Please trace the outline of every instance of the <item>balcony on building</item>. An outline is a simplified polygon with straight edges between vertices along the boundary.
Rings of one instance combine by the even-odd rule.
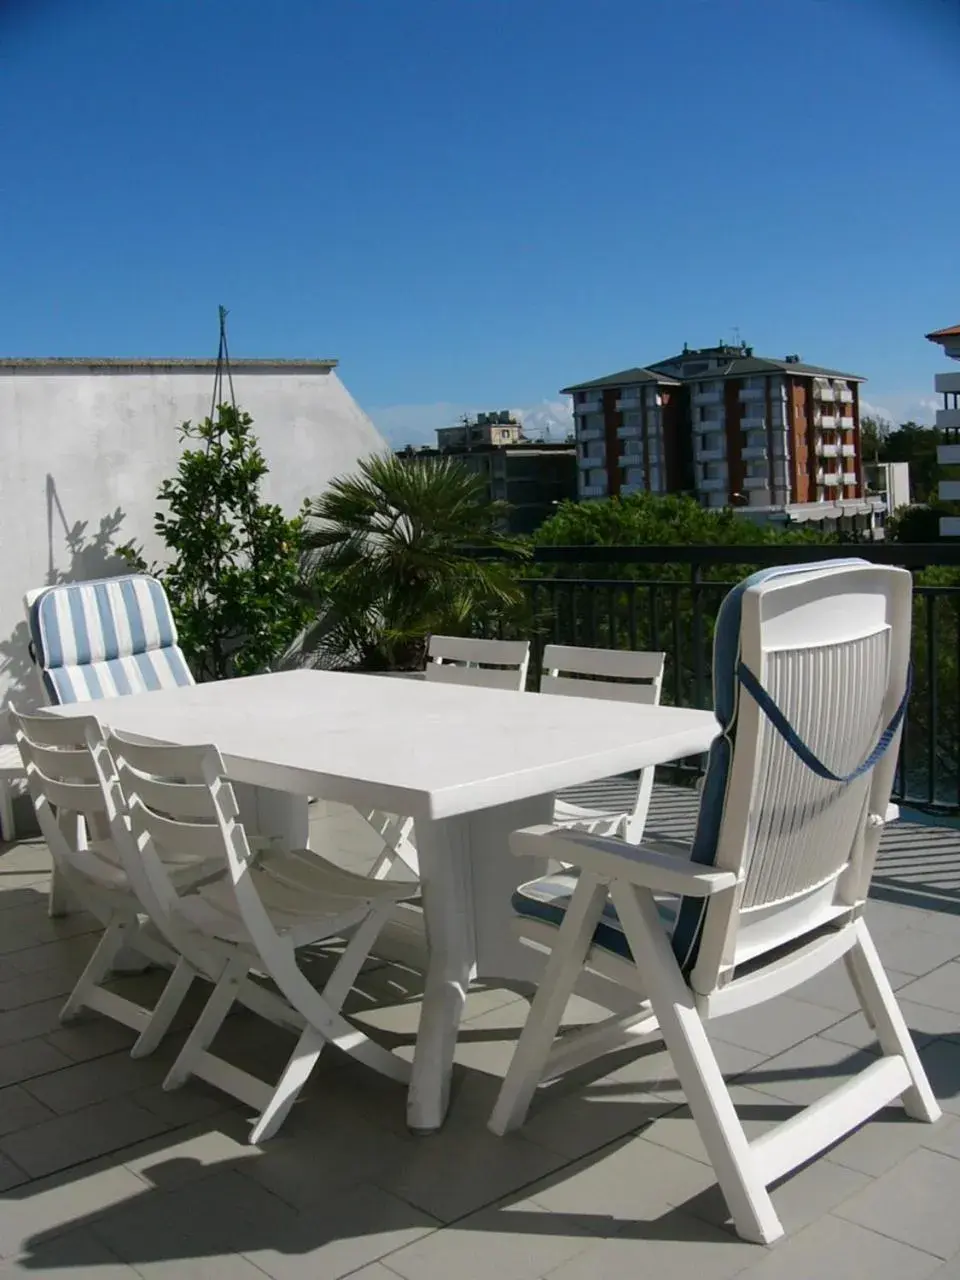
[[[960,394],[960,372],[949,372],[935,375],[935,391],[939,394]]]
[[[954,408],[937,409],[935,422],[938,429],[945,431],[955,431],[960,430],[960,407]]]
[[[766,461],[769,457],[769,451],[766,444],[752,443],[746,445],[741,451],[741,458],[746,461]]]
[[[619,459],[619,465],[622,467],[642,466],[644,461],[643,454],[636,452],[622,454]]]
[[[616,410],[621,411],[637,410],[642,404],[642,391],[638,388],[627,388],[621,394],[616,402]]]
[[[856,471],[847,471],[845,470],[843,474],[843,484],[849,486],[858,484],[858,475]]]
[[[602,469],[606,463],[605,451],[601,450],[599,453],[588,456],[583,456],[578,458],[578,468],[586,470]]]
[[[581,441],[587,441],[603,439],[605,436],[605,426],[601,425],[592,426],[580,425],[577,431],[577,439]]]
[[[834,402],[837,398],[834,389],[830,384],[814,383],[814,394],[815,398],[828,402]]]
[[[641,482],[634,481],[623,483],[620,488],[621,495],[629,496],[631,494],[646,492],[646,486]]]
[[[844,404],[853,404],[853,392],[848,387],[840,388],[837,399]]]
[[[766,397],[766,388],[762,387],[742,387],[739,392],[739,399],[742,403],[763,402]]]
[[[726,490],[728,486],[728,480],[726,476],[718,477],[707,477],[701,480],[697,486],[699,490],[708,493],[713,493]]]
[[[608,490],[607,483],[599,484],[584,485],[581,490],[581,495],[585,498],[593,498],[606,497]]]
[[[745,476],[742,482],[742,487],[748,491],[752,490],[767,489],[769,486],[769,476],[765,475],[749,475]]]
[[[815,414],[814,420],[816,425],[825,430],[836,430],[839,419],[835,416],[831,414]]]
[[[595,396],[576,404],[575,411],[577,415],[582,415],[592,413],[599,413],[603,411],[603,402],[601,396]]]
[[[628,440],[642,437],[643,431],[642,423],[632,423],[623,425],[617,429],[617,437],[622,440]]]
[[[766,416],[761,412],[752,412],[743,417],[741,421],[741,429],[747,432],[765,430],[767,423]]]
[[[691,398],[692,404],[699,407],[722,404],[722,388],[716,387],[694,392]]]
[[[851,443],[844,443],[841,447],[841,453],[844,458],[851,458],[856,456],[856,446]]]
[[[705,439],[703,444],[696,447],[694,453],[695,460],[700,463],[724,462],[726,455],[723,439],[718,442],[711,442]]]
[[[828,487],[834,487],[840,484],[840,476],[834,472],[822,473],[818,476],[818,483]]]

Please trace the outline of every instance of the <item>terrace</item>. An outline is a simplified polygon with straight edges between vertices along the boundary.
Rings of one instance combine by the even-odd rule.
[[[0,1276],[324,1277],[369,1280],[472,1278],[577,1280],[624,1274],[767,1278],[843,1274],[907,1277],[947,1274],[960,1248],[960,983],[960,831],[900,822],[887,832],[867,917],[946,1116],[934,1127],[911,1123],[893,1108],[783,1183],[773,1194],[788,1237],[770,1250],[737,1241],[665,1052],[624,1054],[604,1076],[580,1071],[518,1135],[498,1140],[484,1126],[528,1003],[513,990],[474,990],[458,1047],[454,1099],[444,1130],[429,1138],[410,1137],[404,1124],[404,1089],[328,1052],[282,1132],[261,1150],[246,1144],[246,1111],[197,1081],[170,1095],[157,1087],[198,1008],[199,992],[157,1054],[136,1062],[127,1055],[134,1034],[98,1016],[60,1027],[57,1010],[95,942],[94,921],[81,915],[46,917],[49,856],[40,841],[24,839],[0,854],[0,1083]],[[863,1063],[871,1039],[842,974],[832,982],[819,980],[772,1004],[711,1023],[719,1059],[753,1134],[785,1118]],[[365,969],[351,998],[353,1012],[411,1052],[419,1011],[419,980],[408,971],[378,961]],[[377,854],[370,831],[350,810],[321,803],[311,809],[311,837],[317,848],[361,868]],[[220,1036],[239,1061],[278,1066],[289,1050],[288,1037],[250,1014],[231,1015]],[[691,832],[696,800],[689,788],[656,787],[649,827],[681,838]],[[575,999],[565,1020],[587,1022],[596,1008]],[[116,980],[118,991],[157,983],[150,973]]]
[[[38,839],[0,846],[0,1278],[9,1275],[291,1277],[429,1280],[449,1277],[584,1280],[627,1273],[768,1279],[817,1275],[950,1276],[960,1254],[960,887],[958,864],[955,669],[931,661],[957,642],[954,587],[918,585],[913,662],[920,669],[896,789],[906,819],[886,829],[867,918],[945,1117],[935,1126],[915,1124],[893,1106],[773,1189],[787,1237],[769,1250],[737,1239],[668,1054],[660,1047],[628,1052],[568,1075],[517,1134],[495,1138],[485,1126],[529,1006],[524,990],[480,985],[471,991],[458,1043],[452,1104],[444,1128],[427,1138],[410,1135],[405,1122],[405,1090],[328,1049],[281,1132],[261,1149],[248,1144],[249,1110],[195,1079],[173,1094],[158,1088],[208,993],[198,984],[161,1049],[143,1060],[129,1058],[133,1033],[95,1014],[62,1027],[58,1011],[97,941],[97,923],[83,913],[48,919],[49,853]],[[734,555],[730,549],[670,549],[674,578],[653,564],[665,550],[551,553],[565,577],[531,578],[527,588],[555,638],[571,643],[663,648],[669,652],[664,701],[709,706],[711,619]],[[846,976],[835,969],[767,1005],[710,1022],[711,1041],[751,1138],[792,1115],[871,1060],[877,1049]],[[403,966],[378,959],[364,966],[346,1008],[405,1057],[412,1057],[421,1006],[422,978]],[[381,849],[354,810],[322,800],[310,809],[311,847],[357,870],[369,870]],[[245,1012],[232,1013],[214,1044],[240,1065],[274,1075],[290,1052],[290,1035]],[[688,840],[696,818],[695,762],[658,773],[647,833]],[[156,994],[163,976],[150,971],[114,979],[115,990],[142,998]],[[565,1026],[594,1022],[601,1010],[577,996],[566,1006]],[[614,798],[616,780],[581,789],[583,804]],[[319,949],[309,965],[322,986],[330,961]],[[817,548],[777,549],[776,559],[810,558]],[[609,574],[609,561],[635,566]]]

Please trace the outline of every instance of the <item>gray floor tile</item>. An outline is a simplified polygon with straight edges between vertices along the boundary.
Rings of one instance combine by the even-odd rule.
[[[56,997],[65,998],[75,985],[80,974],[80,969],[58,966],[27,974],[20,974],[13,978],[0,983],[0,1011],[19,1009],[25,1006]]]
[[[136,1280],[137,1272],[120,1260],[89,1231],[82,1230],[69,1232],[26,1252],[18,1258],[9,1259],[0,1265],[0,1280],[10,1280],[14,1277],[31,1277],[37,1280]]]
[[[43,1038],[33,1038],[0,1047],[0,1087],[24,1081],[51,1071],[55,1071],[70,1064],[71,1059],[50,1044]]]
[[[60,1070],[29,1081],[26,1087],[32,1095],[56,1113],[65,1114],[149,1085],[154,1085],[159,1093],[159,1085],[170,1066],[166,1055],[161,1058],[155,1054],[142,1059],[133,1059],[125,1051],[103,1056],[96,1060],[73,1064]]]
[[[64,1001],[60,998],[54,998],[20,1008],[0,1013],[0,1046],[11,1044],[53,1032],[60,1026],[59,1015]]]
[[[84,934],[77,937],[45,943],[16,952],[2,958],[0,962],[0,973],[5,981],[17,973],[28,974],[41,972],[50,969],[62,968],[67,971],[73,971],[78,978],[99,940],[95,934]]]
[[[0,1199],[0,1257],[11,1257],[43,1247],[48,1241],[126,1203],[143,1192],[143,1182],[130,1171],[98,1161],[87,1169],[32,1182],[28,1187]]]
[[[804,1230],[779,1242],[755,1263],[742,1272],[742,1280],[811,1280],[815,1277],[842,1277],[846,1280],[920,1280],[931,1275],[941,1264],[937,1258],[839,1218],[828,1216]]]
[[[57,1117],[0,1139],[0,1150],[34,1177],[41,1177],[97,1157],[163,1131],[166,1127],[162,1121],[124,1098],[116,1098],[70,1114]]]
[[[859,1011],[860,1003],[843,964],[838,963],[823,971],[813,979],[794,989],[790,994],[796,998],[847,1014]],[[910,971],[899,971],[892,967],[887,969],[887,976],[894,990],[914,980]]]
[[[711,1037],[768,1055],[780,1053],[838,1021],[843,1017],[838,1011],[797,999],[791,996],[785,996],[754,1008],[713,1020],[710,1025]]]
[[[945,933],[936,933],[909,927],[877,939],[877,946],[882,962],[887,969],[918,977],[928,973],[960,955],[960,929],[956,935]]]
[[[960,1250],[960,1216],[956,1211],[960,1200],[960,1161],[933,1151],[919,1150],[909,1155],[892,1170],[869,1185],[837,1209],[837,1216],[947,1260]]]
[[[960,962],[953,961],[903,987],[900,993],[903,999],[919,1004],[928,1005],[960,1015]]]
[[[206,1122],[172,1134],[151,1138],[126,1148],[115,1158],[123,1160],[125,1167],[151,1188],[170,1191],[226,1170],[243,1171],[261,1157],[261,1150],[248,1143],[249,1122],[236,1112],[220,1115],[213,1124]]]
[[[550,1212],[530,1199],[514,1203],[495,1206],[463,1219],[387,1256],[384,1265],[407,1280],[489,1280],[539,1280],[592,1244],[596,1238],[562,1215]]]
[[[947,1011],[911,1002],[903,998],[902,992],[897,992],[897,998],[901,1012],[913,1036],[915,1043],[922,1046],[935,1038],[955,1036],[960,1041],[960,1017]],[[863,1014],[854,1014],[823,1030],[820,1034],[825,1038],[846,1044],[853,1048],[865,1048],[877,1045],[875,1033],[867,1024]]]
[[[956,1146],[955,1154],[960,1156],[960,1125],[952,1124],[949,1116],[934,1125],[910,1119],[899,1103],[893,1103],[864,1124],[832,1149],[828,1155],[831,1161],[876,1177],[884,1174],[921,1146],[942,1150],[940,1134],[955,1127],[958,1133],[952,1139]]]
[[[654,1277],[659,1280],[723,1280],[739,1274],[763,1250],[737,1240],[729,1233],[676,1210],[671,1210],[661,1218],[648,1224],[639,1224],[633,1237],[621,1236],[599,1241],[549,1274],[549,1280],[623,1280],[627,1277]]]
[[[710,1166],[641,1138],[633,1138],[557,1172],[526,1189],[525,1194],[544,1208],[563,1215],[583,1229],[606,1236],[635,1228],[637,1223],[647,1223],[660,1217],[670,1208],[681,1207],[712,1185],[714,1176]]]
[[[778,1098],[804,1106],[809,1105],[876,1061],[876,1053],[852,1048],[837,1041],[815,1035],[781,1054],[769,1059],[748,1074],[744,1082],[759,1092],[766,1092]]]
[[[411,1142],[409,1152],[401,1163],[372,1175],[376,1184],[441,1221],[448,1222],[499,1201],[561,1167],[565,1162],[562,1156],[515,1135],[500,1139],[479,1126],[451,1127],[447,1126],[437,1134]]]
[[[260,1244],[239,1247],[244,1256],[274,1280],[317,1280],[334,1280],[404,1248],[435,1230],[438,1224],[426,1214],[373,1186],[362,1183],[336,1195],[305,1213],[296,1215],[295,1220],[281,1235],[262,1239]]]
[[[960,1122],[950,1114],[944,1114],[939,1121],[932,1125],[918,1125],[922,1135],[921,1146],[960,1159]]]
[[[53,1117],[53,1112],[34,1097],[19,1084],[0,1089],[0,1136],[7,1134],[28,1126],[38,1124]]]
[[[18,1187],[29,1181],[27,1173],[5,1156],[0,1155],[0,1192],[8,1191]]]

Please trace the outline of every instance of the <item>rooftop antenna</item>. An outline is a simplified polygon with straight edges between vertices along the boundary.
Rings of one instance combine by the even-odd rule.
[[[738,326],[733,326],[734,345],[739,349],[742,345],[741,333]]]
[[[223,403],[223,377],[225,371],[227,377],[231,404],[235,414],[237,409],[227,344],[226,325],[227,309],[221,305],[218,309],[219,315],[219,328],[220,334],[218,354],[215,373],[213,394],[210,418],[212,422],[219,404]]]

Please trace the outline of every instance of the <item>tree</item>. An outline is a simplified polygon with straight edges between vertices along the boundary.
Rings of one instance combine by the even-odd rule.
[[[520,543],[498,531],[507,504],[487,501],[483,481],[454,460],[443,458],[399,458],[388,454],[361,461],[357,474],[336,479],[324,494],[308,504],[303,572],[317,613],[300,646],[315,664],[364,670],[417,669],[423,666],[427,639],[432,632],[471,634],[482,621],[519,607],[524,599],[515,567],[526,551]],[[467,547],[494,549],[504,558],[484,559],[464,553]]]
[[[940,469],[937,459],[937,445],[942,443],[941,434],[936,428],[926,427],[911,421],[902,424],[883,438],[880,457],[882,461],[891,462],[903,461],[909,464],[911,495],[915,503],[921,504],[935,500],[940,477]]]
[[[197,679],[212,680],[258,673],[273,666],[309,620],[309,611],[298,581],[303,518],[286,519],[280,507],[260,500],[260,483],[269,470],[252,429],[252,418],[232,405],[220,404],[215,416],[197,425],[183,423],[180,440],[197,443],[183,450],[175,477],[163,482],[158,495],[169,511],[156,513],[154,529],[173,556],[168,565],[148,567],[139,548],[130,543],[117,551],[135,571],[155,573],[167,591],[185,654]]]
[[[871,464],[880,461],[886,460],[884,455],[887,441],[892,431],[892,426],[889,421],[880,417],[868,416],[862,418],[860,423],[861,441],[861,458],[864,463]]]

